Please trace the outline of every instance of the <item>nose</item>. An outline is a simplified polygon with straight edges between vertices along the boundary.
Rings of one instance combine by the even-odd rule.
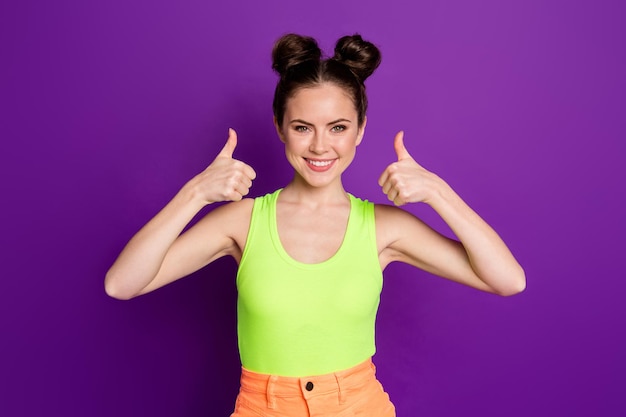
[[[328,151],[328,141],[323,132],[316,132],[312,137],[309,150],[313,153],[320,155]]]

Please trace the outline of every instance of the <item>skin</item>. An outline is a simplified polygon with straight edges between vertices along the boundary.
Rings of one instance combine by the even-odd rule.
[[[432,273],[481,290],[501,295],[512,295],[525,290],[525,274],[503,241],[491,227],[459,197],[449,185],[435,174],[426,170],[411,157],[403,143],[403,132],[399,132],[394,139],[394,146],[399,161],[388,166],[379,178],[379,184],[390,201],[399,206],[409,203],[423,202],[431,206],[452,229],[459,241],[450,239],[438,233],[411,214],[396,207],[377,205],[376,210],[377,234],[380,261],[383,268],[393,261],[405,262]]]
[[[350,210],[350,202],[342,184],[342,174],[349,166],[363,137],[365,125],[358,126],[357,114],[349,97],[344,94],[343,90],[333,85],[327,85],[321,88],[306,88],[299,91],[289,102],[281,126],[274,120],[279,139],[285,144],[285,155],[294,169],[294,179],[282,190],[277,202],[277,222],[279,235],[284,248],[292,258],[305,263],[318,263],[328,259],[339,249],[346,229]],[[319,167],[313,166],[310,162],[330,165]]]
[[[404,146],[403,133],[399,132],[393,141],[397,159],[384,170],[379,180],[382,191],[395,206],[379,205],[375,206],[377,241],[381,269],[395,261],[404,262],[438,275],[481,290],[502,295],[516,294],[525,288],[524,271],[495,231],[462,200],[446,182],[417,163]],[[236,133],[231,129],[225,146],[212,163],[202,172],[185,184],[172,200],[130,240],[106,275],[104,288],[113,298],[128,299],[149,292],[200,269],[214,260],[229,255],[239,263],[245,244],[253,201],[246,198],[256,174],[250,166],[232,157],[238,141]],[[342,243],[351,205],[340,178],[354,158],[357,146],[362,142],[366,123],[358,125],[357,112],[349,96],[340,88],[330,83],[298,90],[288,102],[283,122],[274,121],[279,138],[285,144],[285,156],[294,169],[294,178],[280,193],[277,203],[277,225],[281,243],[291,257],[303,263],[319,263],[333,256]],[[420,202],[430,205],[451,228],[459,240],[452,240],[438,233],[411,214],[396,206]],[[182,235],[182,231],[203,206],[221,201],[232,201],[212,211]]]

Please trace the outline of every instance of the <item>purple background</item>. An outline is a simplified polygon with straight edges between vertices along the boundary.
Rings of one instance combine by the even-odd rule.
[[[210,163],[225,141],[228,127],[237,128],[241,142],[234,156],[251,164],[258,173],[251,195],[258,196],[284,185],[291,175],[271,122],[271,97],[275,83],[268,56],[274,39],[290,31],[316,36],[328,52],[339,36],[357,31],[381,46],[384,63],[368,82],[370,109],[366,137],[345,179],[348,191],[376,202],[385,202],[375,180],[394,157],[392,134],[403,128],[408,149],[420,163],[441,175],[502,235],[527,271],[527,292],[511,298],[501,298],[466,288],[396,263],[387,269],[377,331],[379,375],[396,404],[399,416],[615,416],[623,414],[626,385],[625,276],[622,266],[624,245],[625,55],[624,7],[617,1],[431,1],[307,2],[107,1],[3,2],[0,8],[1,87],[2,269],[0,316],[0,416],[226,416],[231,411],[238,386],[239,361],[236,348],[234,262],[225,258],[188,278],[128,303],[108,298],[103,291],[103,275],[130,236],[168,201],[183,183]],[[449,233],[427,206],[407,207],[445,233]]]

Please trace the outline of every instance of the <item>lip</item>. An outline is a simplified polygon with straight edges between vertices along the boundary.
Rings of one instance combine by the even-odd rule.
[[[307,167],[313,171],[318,172],[323,172],[327,171],[333,167],[337,159],[316,159],[304,158],[306,162]],[[316,163],[317,165],[313,164]]]

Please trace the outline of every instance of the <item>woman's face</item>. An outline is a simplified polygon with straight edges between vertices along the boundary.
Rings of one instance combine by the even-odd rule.
[[[301,179],[311,186],[320,187],[341,183],[341,175],[354,159],[356,148],[362,139],[366,122],[358,126],[357,112],[351,99],[341,88],[329,83],[318,86],[300,89],[287,102],[282,127],[276,126],[280,138],[285,144],[286,157],[295,170],[297,178]]]

